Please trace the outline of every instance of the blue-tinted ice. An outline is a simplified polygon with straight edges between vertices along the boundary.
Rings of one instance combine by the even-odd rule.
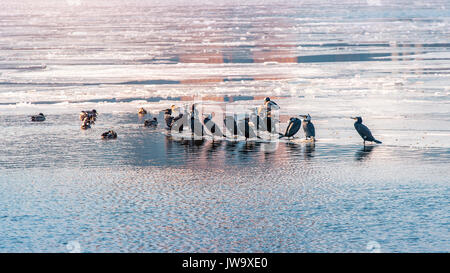
[[[365,252],[370,241],[376,241],[385,252],[449,251],[450,102],[449,83],[450,58],[449,1],[343,1],[332,5],[324,1],[251,1],[244,5],[235,1],[170,2],[166,4],[141,1],[72,0],[62,1],[7,1],[0,3],[0,252],[66,252],[71,242],[78,242],[82,252],[172,252],[186,251],[229,252]],[[173,104],[180,106],[202,99],[207,113],[225,105],[248,108],[259,106],[267,95],[280,104],[281,130],[285,129],[289,116],[310,113],[316,129],[317,143],[216,140],[192,140],[188,134],[169,136],[163,128],[146,128],[136,112],[142,106],[154,115]],[[363,121],[383,144],[364,147],[349,116],[363,116]],[[100,117],[90,130],[81,130],[78,112],[97,108]],[[101,140],[100,134],[111,129],[119,133],[116,140]],[[30,116],[40,112],[46,114],[46,121],[38,124],[30,122]]]

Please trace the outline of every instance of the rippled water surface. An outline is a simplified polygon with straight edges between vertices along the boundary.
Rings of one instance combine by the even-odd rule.
[[[366,252],[369,242],[375,241],[384,252],[449,252],[450,158],[450,60],[449,1],[345,1],[332,5],[324,1],[251,1],[247,3],[207,1],[195,2],[172,1],[163,4],[152,1],[69,1],[1,1],[0,6],[0,199],[0,252],[187,252]],[[259,104],[268,95],[281,106],[279,130],[284,131],[290,116],[311,113],[319,140],[315,144],[302,142],[303,132],[294,140],[274,141],[212,138],[192,139],[189,132],[169,134],[164,128],[146,128],[137,113],[139,106],[149,110],[148,118],[171,105],[183,106],[201,101],[203,114],[233,106],[243,112]],[[363,116],[363,121],[384,144],[363,146],[349,116]],[[96,124],[89,130],[80,130],[79,110],[94,108],[100,113]],[[112,128],[119,134],[116,140],[102,140],[99,134]],[[31,123],[30,115],[44,112],[48,118],[43,123]],[[214,121],[221,124],[218,112]]]

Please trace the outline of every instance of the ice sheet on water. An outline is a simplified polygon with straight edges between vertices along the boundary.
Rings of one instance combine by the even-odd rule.
[[[66,250],[65,242],[78,241],[86,252],[326,252],[362,252],[370,240],[378,239],[383,251],[401,252],[448,251],[448,200],[450,104],[449,97],[449,0],[411,1],[240,0],[159,1],[85,0],[1,0],[0,5],[0,147],[0,215],[0,234],[1,252],[60,252]],[[205,102],[202,112],[207,114],[226,104],[228,111],[255,108],[268,95],[281,106],[279,131],[286,129],[288,117],[309,113],[316,128],[317,144],[303,143],[304,134],[301,129],[296,139],[277,142],[254,140],[192,139],[188,130],[181,135],[168,133],[163,127],[149,128],[143,126],[143,120],[174,104],[178,106],[201,100]],[[363,116],[363,121],[384,144],[364,148],[349,116]],[[78,112],[95,108],[100,115],[93,128],[81,131]],[[103,141],[99,134],[112,129],[118,132],[118,140]],[[37,124],[30,121],[30,115],[45,112],[47,121]],[[151,113],[144,117],[137,116],[139,106]],[[220,124],[219,113],[214,120]]]
[[[436,136],[445,136],[448,123],[450,97],[448,87],[450,63],[448,50],[450,46],[448,1],[435,0],[430,3],[402,1],[387,2],[381,1],[346,1],[331,5],[325,1],[283,1],[282,5],[273,1],[250,1],[244,5],[226,1],[197,1],[187,4],[182,1],[159,2],[155,1],[76,1],[17,2],[2,1],[0,29],[2,36],[0,43],[0,114],[62,113],[78,112],[82,108],[97,108],[106,113],[117,111],[135,112],[138,107],[144,106],[156,112],[175,103],[188,102],[200,97],[207,101],[221,101],[225,103],[258,105],[264,96],[289,97],[280,100],[281,114],[286,116],[308,112],[331,133],[323,135],[324,140],[336,138],[341,132],[340,126],[352,129],[352,125],[337,117],[361,115],[380,133],[388,138],[398,139],[409,145],[430,145],[430,135],[424,136],[422,132],[437,130]],[[409,130],[410,134],[403,135],[402,130]],[[381,131],[389,125],[390,131]],[[404,10],[406,4],[411,8]]]

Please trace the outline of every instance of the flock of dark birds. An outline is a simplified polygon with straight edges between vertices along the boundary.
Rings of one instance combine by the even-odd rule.
[[[261,138],[258,133],[260,131],[266,131],[272,134],[277,134],[280,139],[285,138],[292,139],[302,127],[306,140],[315,142],[315,128],[312,122],[310,114],[304,115],[299,115],[302,119],[295,117],[291,117],[284,133],[275,133],[275,123],[272,119],[272,112],[279,109],[278,105],[267,97],[262,105],[255,112],[249,115],[247,113],[242,120],[238,121],[236,113],[232,116],[226,115],[223,121],[229,137],[232,136],[235,138],[239,136],[244,136],[246,141],[253,138]],[[182,132],[185,127],[189,127],[192,135],[202,137],[208,135],[215,137],[227,137],[213,120],[215,116],[214,112],[206,116],[201,120],[195,104],[192,104],[189,114],[186,109],[184,112],[174,116],[175,104],[168,109],[163,110],[164,119],[167,130],[178,132]],[[352,117],[355,121],[354,126],[356,130],[362,138],[365,146],[366,141],[382,144],[381,142],[374,138],[368,127],[362,124],[362,117]],[[80,129],[89,129],[95,122],[99,113],[94,109],[90,111],[81,111],[79,117],[82,123]],[[117,132],[110,130],[100,135],[104,139],[113,139],[117,138]],[[158,127],[158,121],[156,117],[144,121],[144,126],[149,127]],[[31,121],[36,122],[41,122],[46,120],[44,114],[40,113],[31,117]],[[140,108],[138,113],[141,117],[148,113],[144,108]]]

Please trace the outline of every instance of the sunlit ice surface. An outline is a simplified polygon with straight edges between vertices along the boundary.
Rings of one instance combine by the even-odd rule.
[[[163,4],[152,1],[2,1],[0,5],[0,139],[0,252],[63,252],[77,250],[84,252],[246,252],[365,252],[370,242],[378,242],[380,252],[448,251],[450,134],[449,91],[449,1],[346,1],[335,4],[319,1],[258,1],[243,3],[192,2],[174,1]],[[217,106],[229,105],[250,108],[260,105],[267,95],[280,105],[280,132],[287,128],[288,117],[310,113],[318,136],[315,145],[298,141],[305,136],[300,131],[297,139],[268,142],[260,140],[191,139],[189,133],[167,135],[165,128],[145,128],[137,113],[138,107],[145,107],[153,116],[173,104],[180,106],[201,100],[206,114]],[[362,140],[354,129],[350,116],[363,116],[363,121],[383,144],[363,146]],[[101,114],[93,129],[80,130],[79,110],[95,109]],[[118,140],[103,141],[99,135],[111,128],[118,133]],[[30,122],[30,114],[46,113],[47,121],[37,124]]]

